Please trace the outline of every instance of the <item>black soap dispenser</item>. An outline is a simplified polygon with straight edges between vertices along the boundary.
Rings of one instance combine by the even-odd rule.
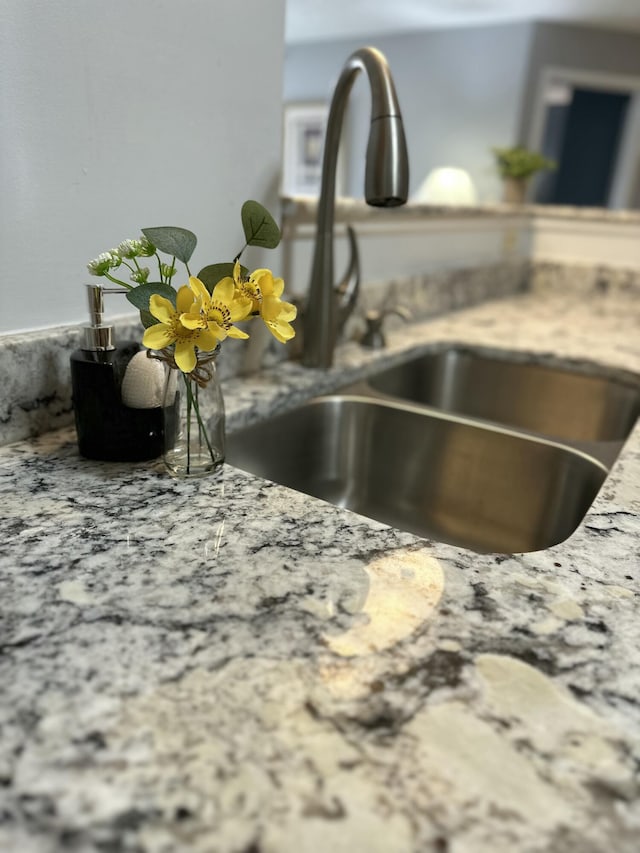
[[[150,408],[135,408],[125,405],[122,399],[122,382],[128,365],[141,348],[140,344],[134,341],[121,342],[116,346],[113,342],[113,327],[103,324],[104,306],[104,293],[118,292],[122,291],[91,284],[87,288],[91,325],[84,328],[84,343],[71,356],[72,399],[80,454],[88,459],[112,461],[142,461],[158,457],[163,452],[163,411],[161,405]]]

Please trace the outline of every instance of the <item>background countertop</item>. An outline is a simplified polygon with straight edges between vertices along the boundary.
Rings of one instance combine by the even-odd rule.
[[[0,849],[22,853],[64,851],[339,851],[635,851],[640,830],[640,623],[640,427],[636,427],[583,523],[569,540],[549,550],[521,555],[483,555],[409,535],[225,466],[213,477],[195,482],[172,481],[157,464],[119,465],[82,460],[69,429],[0,448],[0,490],[3,497],[0,742]],[[293,362],[225,387],[230,429],[354,379],[434,343],[445,340],[532,353],[547,361],[597,362],[604,369],[640,372],[639,304],[632,294],[558,294],[540,292],[498,301],[390,332],[388,350],[374,354],[346,344],[330,371],[308,371]]]

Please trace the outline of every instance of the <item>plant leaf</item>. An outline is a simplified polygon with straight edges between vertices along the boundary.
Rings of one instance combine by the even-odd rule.
[[[167,298],[175,307],[177,294],[174,288],[165,283],[159,282],[148,282],[138,286],[127,292],[126,297],[128,301],[141,311],[149,312],[149,302],[150,298],[154,293]],[[141,314],[141,319],[144,321]]]
[[[192,255],[197,243],[197,239],[195,234],[187,229],[171,226],[164,227],[142,228],[142,232],[153,245],[161,251],[187,264]]]
[[[280,242],[280,229],[267,209],[256,201],[248,200],[242,205],[241,218],[247,244],[267,248],[275,248]]]
[[[197,276],[205,285],[210,294],[212,293],[215,286],[223,277],[233,277],[234,262],[227,263],[219,263],[208,265],[201,270]],[[241,264],[241,272],[244,277],[249,276],[249,270]]]
[[[158,323],[159,322],[149,311],[142,309],[144,310],[140,310],[140,319],[142,324],[145,329]]]

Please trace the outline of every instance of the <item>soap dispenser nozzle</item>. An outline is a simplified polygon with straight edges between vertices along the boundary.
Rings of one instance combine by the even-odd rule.
[[[90,351],[111,351],[115,349],[113,341],[113,327],[104,323],[104,293],[122,293],[126,292],[117,288],[106,288],[100,284],[86,284],[90,321],[91,325],[84,328],[84,343],[82,349]]]

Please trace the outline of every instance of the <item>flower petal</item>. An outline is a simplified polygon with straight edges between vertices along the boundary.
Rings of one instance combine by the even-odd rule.
[[[191,276],[189,279],[189,286],[196,297],[201,300],[203,306],[207,305],[210,300],[210,294],[203,282],[195,276]],[[206,311],[206,306],[202,308]]]
[[[180,315],[180,322],[185,328],[193,330],[206,328],[206,321],[200,313],[194,313],[188,312]]]
[[[251,275],[251,279],[258,284],[262,292],[263,296],[271,296],[280,297],[284,290],[284,280],[281,278],[274,278],[272,271],[266,268],[262,268],[254,271]]]
[[[297,310],[297,306],[289,302],[281,301],[280,306],[281,306],[280,311],[279,318],[283,320],[290,321],[294,320],[296,318],[298,309]]]
[[[227,331],[224,327],[214,323],[210,323],[208,327],[208,331],[215,337],[218,342],[224,341],[228,335]]]
[[[272,292],[273,288],[273,277],[271,271],[265,268],[261,268],[253,271],[250,276],[250,280],[258,286],[263,296],[270,296],[274,294]]]
[[[147,328],[144,333],[142,340],[143,345],[150,349],[161,350],[171,345],[175,340],[175,336],[170,326],[162,323],[159,323]]]
[[[266,321],[270,321],[280,319],[289,321],[295,319],[297,312],[296,306],[290,303],[282,301],[275,297],[268,297],[263,300],[261,311],[262,318]]]
[[[235,298],[229,307],[231,320],[233,322],[237,322],[246,318],[251,312],[253,308],[253,300],[249,297],[245,296],[241,296]]]
[[[227,331],[229,337],[239,339],[247,339],[250,337],[247,333],[232,325],[231,325]]]
[[[235,284],[233,279],[227,276],[219,281],[213,289],[212,298],[213,301],[219,300],[228,306],[231,303],[234,297],[235,289]]]
[[[215,349],[218,344],[219,340],[215,330],[205,329],[199,334],[197,344],[199,349],[203,351],[211,351]],[[220,326],[215,328],[220,329]]]
[[[272,292],[274,296],[279,297],[281,296],[284,290],[284,286],[285,286],[283,278],[272,278]]]
[[[189,313],[195,300],[191,289],[187,284],[180,287],[177,293],[176,304],[177,314]]]
[[[279,320],[275,320],[273,321],[265,321],[266,326],[276,339],[282,343],[285,343],[295,337],[295,331],[291,325],[288,322]]]
[[[167,299],[157,294],[153,294],[150,298],[149,305],[149,310],[152,315],[163,323],[170,323],[176,312],[176,310],[171,302]]]
[[[175,359],[176,363],[182,372],[189,373],[195,368],[197,362],[193,340],[183,341],[185,340],[177,340],[175,348]]]

